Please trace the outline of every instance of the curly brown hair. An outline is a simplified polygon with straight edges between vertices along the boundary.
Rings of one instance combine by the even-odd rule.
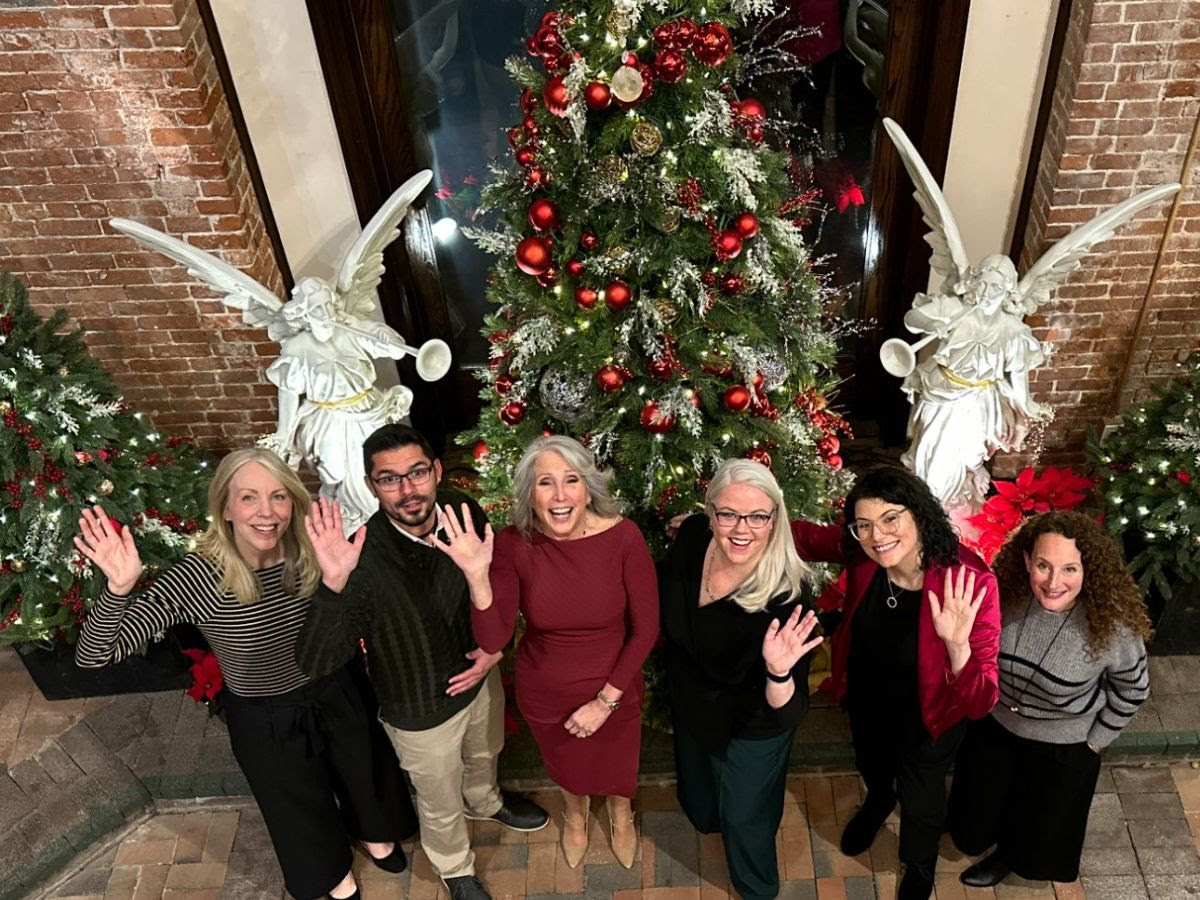
[[[1143,598],[1127,568],[1122,553],[1102,526],[1089,516],[1080,513],[1055,511],[1031,517],[1008,540],[993,563],[1002,605],[1011,612],[1023,610],[1030,594],[1030,578],[1025,559],[1026,555],[1031,555],[1039,537],[1045,534],[1057,534],[1074,541],[1081,555],[1084,579],[1076,601],[1084,611],[1088,627],[1088,651],[1095,655],[1108,646],[1122,625],[1145,641],[1151,637],[1152,629]]]

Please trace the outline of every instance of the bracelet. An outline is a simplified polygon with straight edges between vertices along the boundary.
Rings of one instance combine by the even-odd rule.
[[[602,689],[596,694],[596,699],[606,706],[610,712],[615,712],[620,706],[620,699],[612,700],[606,697]]]
[[[768,668],[765,667],[766,676],[770,681],[781,684],[787,683],[793,681],[792,674],[789,672],[783,675],[778,675],[774,673]]]

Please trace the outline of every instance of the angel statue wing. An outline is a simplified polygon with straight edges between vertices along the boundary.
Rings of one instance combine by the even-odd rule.
[[[130,236],[140,243],[164,254],[187,268],[188,273],[223,295],[222,302],[243,312],[243,321],[250,325],[265,326],[271,339],[277,341],[295,334],[297,329],[287,322],[280,312],[283,302],[257,281],[209,253],[143,224],[123,218],[111,218],[108,222],[114,229]]]
[[[936,181],[906,134],[894,120],[885,117],[882,124],[895,145],[903,163],[915,185],[914,196],[930,229],[924,238],[933,250],[929,265],[945,279],[945,284],[952,286],[965,277],[970,267],[970,262],[955,219]]]
[[[1053,245],[1036,261],[1019,281],[1016,291],[1021,315],[1032,313],[1039,305],[1048,301],[1052,294],[1071,272],[1080,266],[1082,257],[1086,255],[1094,244],[1109,239],[1118,227],[1142,210],[1171,196],[1181,188],[1180,183],[1169,183],[1144,191],[1098,215],[1088,222],[1072,231]]]
[[[339,271],[337,285],[341,309],[348,317],[361,319],[369,317],[375,308],[374,292],[385,270],[383,256],[385,248],[399,236],[399,223],[407,213],[411,205],[432,180],[432,171],[422,170],[399,187],[370,220],[347,253]]]

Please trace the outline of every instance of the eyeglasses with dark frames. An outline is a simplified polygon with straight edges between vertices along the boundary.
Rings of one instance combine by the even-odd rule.
[[[713,510],[712,514],[717,523],[724,528],[735,528],[739,521],[744,521],[753,530],[760,530],[770,523],[774,517],[774,513],[769,513],[756,512],[748,514],[740,514],[727,510]]]
[[[383,491],[398,491],[406,479],[414,487],[419,487],[427,483],[433,470],[433,466],[425,466],[412,470],[407,473],[390,473],[377,477],[368,476],[373,483]]]

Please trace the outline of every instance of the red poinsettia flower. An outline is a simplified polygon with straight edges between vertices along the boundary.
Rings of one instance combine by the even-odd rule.
[[[453,190],[448,186],[444,186],[435,191],[435,197],[444,200],[448,199],[454,195]]]
[[[839,213],[844,213],[852,206],[856,207],[864,204],[865,200],[861,188],[852,176],[848,174],[838,187],[836,199],[836,205]]]
[[[843,609],[846,596],[846,573],[844,569],[837,578],[828,582],[820,595],[815,602],[816,607],[822,611],[829,611]]]
[[[995,481],[994,486],[999,496],[1005,499],[1015,507],[1025,512],[1036,511],[1045,511],[1049,509],[1048,503],[1039,509],[1035,493],[1040,486],[1037,482],[1036,475],[1032,467],[1026,467],[1013,482],[1001,481]]]
[[[194,662],[190,670],[194,680],[192,686],[185,691],[197,703],[210,701],[216,698],[223,686],[223,676],[215,654],[210,652],[196,649],[187,649],[182,652]]]
[[[1040,479],[1041,487],[1050,509],[1065,511],[1072,510],[1085,500],[1094,485],[1094,479],[1080,475],[1068,468],[1047,467],[1043,472]]]

